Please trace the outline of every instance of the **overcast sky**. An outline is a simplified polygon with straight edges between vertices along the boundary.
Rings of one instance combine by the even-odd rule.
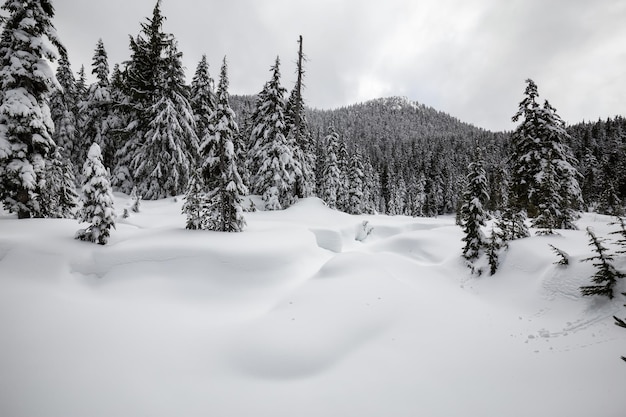
[[[308,58],[305,96],[308,106],[327,109],[385,96],[400,95],[446,112],[464,121],[492,130],[513,129],[514,125],[510,120],[522,98],[525,78],[532,78],[538,85],[541,98],[548,99],[565,121],[571,123],[626,114],[626,0],[249,0],[162,0],[162,10],[167,19],[163,30],[174,34],[183,53],[189,81],[202,54],[207,54],[212,76],[217,78],[222,57],[227,56],[232,94],[255,94],[270,77],[269,69],[278,54],[281,58],[282,83],[288,90],[293,86],[298,34],[304,36],[304,51]],[[151,16],[156,0],[53,0],[56,9],[55,26],[68,51],[75,71],[83,64],[91,72],[91,60],[97,40],[102,37],[112,65],[129,59],[128,35],[138,35],[141,23]]]

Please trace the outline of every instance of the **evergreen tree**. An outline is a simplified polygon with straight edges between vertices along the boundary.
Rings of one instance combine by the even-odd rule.
[[[52,137],[54,126],[50,116],[48,101],[55,84],[54,75],[47,61],[56,59],[56,53],[49,45],[55,47],[61,56],[65,56],[66,52],[59,39],[52,23],[54,8],[49,0],[30,1],[8,0],[0,7],[9,14],[4,23],[0,43],[0,198],[5,208],[12,212],[16,212],[19,218],[40,217],[44,215],[45,209],[42,205],[41,193],[45,186],[45,168],[56,147]]]
[[[289,207],[296,199],[294,188],[295,178],[301,174],[301,168],[298,162],[294,158],[294,153],[285,136],[286,127],[284,115],[285,109],[284,97],[285,89],[280,85],[279,58],[271,69],[272,78],[265,86],[258,98],[253,123],[251,141],[253,145],[250,151],[251,166],[255,169],[251,180],[254,193],[261,194],[267,210],[277,210]]]
[[[490,237],[489,237],[486,249],[487,257],[490,268],[490,275],[494,275],[496,273],[499,266],[499,257],[501,248],[505,245],[501,238],[501,234],[497,232],[495,228],[492,226]]]
[[[295,184],[295,193],[297,197],[302,198],[314,195],[315,187],[315,169],[316,161],[312,137],[307,120],[302,91],[304,87],[303,80],[304,73],[303,64],[306,59],[303,53],[302,48],[303,40],[301,35],[298,40],[299,46],[297,66],[296,72],[297,76],[296,83],[292,91],[286,105],[285,120],[287,127],[287,139],[294,151],[294,158],[301,169],[296,173]]]
[[[617,216],[615,221],[609,224],[612,225],[617,225],[621,228],[617,231],[614,231],[609,234],[615,234],[621,237],[615,242],[622,247],[622,250],[616,252],[622,254],[626,254],[626,221],[623,217]]]
[[[524,99],[520,103],[518,111],[512,118],[513,122],[521,121],[511,137],[511,146],[512,150],[511,161],[511,193],[510,202],[516,210],[526,210],[529,216],[534,217],[537,211],[534,196],[536,192],[536,182],[534,177],[540,170],[539,129],[540,131],[539,112],[540,106],[537,102],[538,94],[537,86],[532,80],[528,78]]]
[[[504,241],[508,241],[527,237],[531,236],[529,230],[526,224],[526,219],[527,219],[525,211],[518,211],[511,207],[506,208],[498,222],[498,226],[502,232]]]
[[[210,120],[216,108],[214,86],[214,82],[209,73],[209,66],[206,59],[206,55],[203,55],[200,62],[198,64],[191,84],[190,103],[196,125],[196,134],[200,141],[209,133],[209,128]]]
[[[346,213],[349,209],[349,157],[346,143],[344,138],[339,138],[337,154],[337,164],[340,174],[340,179],[337,190],[337,208]]]
[[[580,288],[582,295],[588,296],[591,295],[601,295],[606,296],[610,299],[614,298],[613,290],[618,278],[624,278],[626,274],[616,270],[613,264],[614,256],[608,253],[608,249],[603,244],[603,240],[596,237],[595,233],[588,226],[587,233],[590,239],[590,245],[597,254],[591,257],[582,260],[583,262],[588,261],[592,261],[597,270],[592,279],[595,285],[583,286]]]
[[[546,101],[542,108],[537,102],[538,93],[536,84],[531,80],[527,80],[526,95],[512,121],[521,122],[512,136],[511,204],[515,210],[526,210],[529,217],[534,218],[533,225],[549,233],[555,228],[575,228],[573,223],[576,217],[575,211],[583,204],[578,179],[580,175],[574,166],[576,162],[570,148],[564,141],[570,137],[565,130],[564,123],[557,114],[555,109]]]
[[[246,223],[243,215],[242,198],[248,191],[244,185],[237,168],[237,154],[234,142],[239,135],[234,113],[229,102],[227,68],[226,60],[224,57],[217,93],[216,109],[212,118],[210,128],[211,132],[200,149],[205,160],[203,167],[203,177],[207,188],[206,229],[228,232],[238,232],[242,231]]]
[[[188,99],[188,90],[184,82],[184,73],[181,60],[183,55],[178,51],[174,36],[162,32],[163,17],[160,10],[160,0],[154,9],[152,18],[142,25],[142,31],[136,39],[131,39],[132,58],[127,66],[125,79],[129,102],[130,118],[125,134],[128,139],[118,153],[119,158],[116,170],[115,183],[123,192],[129,192],[134,182],[144,199],[156,199],[179,194],[185,190],[197,157],[198,145],[193,114]]]
[[[60,218],[74,218],[78,202],[78,194],[76,190],[76,183],[73,166],[70,161],[63,156],[60,148],[56,147],[51,159],[48,160],[45,175],[46,187],[42,192],[42,197],[45,217]]]
[[[480,227],[484,226],[488,216],[484,209],[489,196],[487,191],[486,174],[483,166],[483,162],[480,148],[476,147],[474,159],[469,165],[466,186],[463,195],[463,205],[461,209],[462,226],[465,234],[463,240],[465,244],[463,251],[464,258],[471,262],[475,260],[479,257],[481,252],[487,245],[487,241],[485,236]]]
[[[337,195],[340,189],[341,173],[338,165],[337,154],[339,150],[339,136],[332,125],[325,139],[326,151],[323,167],[321,197],[330,208],[337,208]]]
[[[351,214],[363,214],[365,205],[364,196],[364,167],[361,158],[360,152],[357,145],[350,159],[349,176],[349,188],[348,192],[349,200],[347,208],[347,212]]]
[[[202,175],[199,170],[193,173],[190,179],[182,208],[182,212],[186,215],[186,228],[193,230],[201,230],[207,228],[206,223],[207,216],[208,202],[205,190],[205,186]]]
[[[75,238],[96,243],[103,245],[107,243],[110,235],[110,229],[115,227],[115,216],[113,198],[108,172],[102,163],[102,157],[100,148],[95,142],[89,149],[86,162],[83,167],[83,174],[85,181],[82,190],[82,207],[79,214],[79,222],[91,223],[88,227],[77,231]]]
[[[78,162],[75,151],[80,145],[77,140],[78,108],[78,97],[76,89],[76,82],[67,56],[62,56],[59,60],[56,72],[56,77],[60,87],[54,90],[51,95],[50,104],[51,117],[55,127],[53,138],[55,144],[63,149],[66,157],[73,161]]]
[[[105,166],[112,166],[114,162],[115,148],[115,144],[113,140],[112,130],[116,128],[117,123],[117,119],[113,113],[113,103],[109,78],[109,67],[107,54],[101,38],[97,43],[92,62],[92,74],[96,75],[96,80],[87,90],[86,97],[81,107],[81,112],[84,116],[84,123],[81,129],[81,143],[86,144],[95,142],[100,146]]]

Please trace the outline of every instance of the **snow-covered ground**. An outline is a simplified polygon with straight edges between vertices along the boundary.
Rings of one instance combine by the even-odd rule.
[[[462,233],[450,216],[436,219],[377,216],[352,216],[327,209],[319,199],[306,199],[286,211],[247,213],[248,229],[239,235],[185,230],[180,200],[142,201],[142,212],[120,220],[106,247],[75,240],[76,220],[20,220],[8,215],[0,216],[0,417],[226,416],[283,417],[546,416],[623,417],[626,412],[626,365],[619,357],[626,354],[626,331],[614,325],[612,315],[626,317],[623,295],[612,301],[579,296],[578,286],[590,283],[593,265],[577,261],[591,254],[584,228],[592,224],[599,236],[607,236],[610,218],[587,213],[579,222],[580,231],[565,231],[562,236],[529,238],[512,243],[496,276],[472,277],[460,258]],[[571,254],[571,266],[557,266],[548,242]],[[123,195],[115,195],[118,214],[130,203]],[[363,222],[374,229],[365,237]],[[626,271],[623,256],[617,266]]]

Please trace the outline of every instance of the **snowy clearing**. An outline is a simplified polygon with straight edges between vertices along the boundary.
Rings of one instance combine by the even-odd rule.
[[[612,301],[579,296],[578,286],[588,284],[594,266],[578,261],[592,254],[583,228],[591,224],[601,237],[611,230],[609,217],[586,213],[579,222],[580,231],[563,231],[561,236],[535,237],[512,242],[496,276],[472,277],[460,258],[462,232],[452,217],[424,218],[349,215],[326,208],[319,199],[307,199],[282,212],[246,213],[247,229],[238,234],[185,230],[180,198],[141,202],[141,212],[119,220],[106,247],[72,239],[80,224],[71,220],[19,220],[4,213],[0,222],[0,416],[64,416],[256,416],[288,417],[327,416],[588,416],[623,417],[626,365],[619,357],[626,354],[626,331],[614,325],[613,315],[626,318],[623,295]],[[550,242],[571,256],[569,267],[558,266]],[[131,203],[125,195],[115,194],[117,214]],[[624,256],[615,265],[625,271]]]

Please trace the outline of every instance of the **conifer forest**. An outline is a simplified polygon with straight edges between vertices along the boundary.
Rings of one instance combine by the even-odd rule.
[[[284,284],[275,276],[332,276],[367,265],[369,256],[396,256],[403,261],[386,260],[385,274],[395,276],[408,257],[416,269],[444,265],[438,285],[449,276],[468,275],[447,294],[469,287],[484,291],[491,276],[518,277],[524,266],[524,249],[537,267],[526,275],[546,280],[534,286],[570,300],[601,300],[580,314],[602,311],[611,328],[626,327],[623,307],[626,229],[626,117],[614,114],[595,121],[565,121],[534,79],[520,79],[518,101],[511,103],[510,116],[516,127],[510,131],[489,131],[406,97],[383,97],[332,109],[315,109],[307,104],[307,91],[325,87],[307,83],[307,37],[294,39],[293,54],[267,62],[266,82],[247,94],[231,94],[229,56],[212,63],[203,55],[188,80],[182,59],[186,46],[165,30],[166,17],[158,0],[128,39],[128,60],[110,63],[105,42],[94,38],[92,62],[76,62],[55,29],[54,0],[3,0],[0,16],[0,233],[0,272],[14,242],[21,242],[20,227],[38,227],[57,220],[58,230],[72,229],[71,244],[96,255],[80,255],[62,268],[99,280],[127,267],[134,246],[126,241],[151,224],[147,212],[174,214],[153,230],[154,236],[167,229],[172,242],[195,242],[137,255],[138,262],[194,258],[199,271],[235,268],[239,259],[247,259],[233,276],[241,279],[223,294],[262,285],[245,275],[284,263],[272,250],[313,255],[293,269],[267,279],[266,293],[277,292],[249,311],[282,311],[309,298],[283,298],[306,280]],[[339,360],[315,370],[266,357],[253,362],[269,341],[249,335],[241,339],[261,348],[252,355],[239,346],[229,359],[241,353],[241,366],[257,375],[288,379],[297,374],[318,375],[340,369]],[[569,323],[559,332],[533,328],[538,340],[561,337],[600,322],[592,317],[578,327]],[[387,324],[369,311],[362,316],[370,319],[362,334],[374,334]],[[282,234],[281,244],[257,237],[273,228]],[[338,256],[355,256],[362,249],[367,255],[346,267]],[[283,62],[295,62],[296,74],[284,77]],[[454,341],[448,359],[462,353],[462,342]],[[404,291],[381,286],[403,301]],[[296,222],[306,224],[307,237],[300,237]],[[174,213],[162,208],[166,201],[178,204]],[[457,310],[448,323],[465,320]],[[619,309],[605,307],[617,297]],[[307,212],[319,213],[320,219],[307,219]],[[386,329],[394,343],[403,339]],[[596,230],[599,218],[610,222]],[[101,287],[95,280],[89,288],[95,292]],[[359,268],[365,280],[370,272]],[[441,228],[443,235],[430,235]]]

